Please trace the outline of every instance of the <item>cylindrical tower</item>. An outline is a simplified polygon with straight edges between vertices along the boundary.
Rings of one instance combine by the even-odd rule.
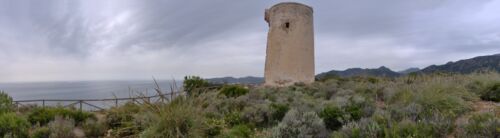
[[[267,44],[265,70],[265,85],[276,86],[287,86],[298,82],[301,83],[313,83],[315,78],[314,49],[314,38],[313,15],[313,9],[309,6],[303,4],[291,2],[286,2],[284,3],[280,3],[273,6],[265,11],[265,19],[269,25],[268,39]]]

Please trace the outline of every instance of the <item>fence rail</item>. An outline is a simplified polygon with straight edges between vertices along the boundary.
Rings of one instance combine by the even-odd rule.
[[[40,103],[41,101],[42,107],[48,106],[45,104],[48,102],[58,102],[59,105],[62,102],[70,102],[69,104],[61,105],[63,107],[74,107],[75,105],[79,105],[79,110],[82,110],[84,105],[86,105],[100,110],[104,110],[106,107],[101,106],[94,104],[89,103],[92,102],[114,102],[114,106],[118,108],[120,100],[121,101],[131,101],[135,103],[140,101],[144,101],[145,100],[149,102],[153,99],[157,98],[155,102],[163,102],[168,101],[184,93],[186,93],[182,91],[177,91],[179,92],[172,92],[163,94],[161,92],[156,95],[150,96],[140,96],[125,98],[116,98],[94,99],[45,99],[23,100],[18,100],[13,102],[15,106],[19,108],[20,107],[27,105],[30,103]]]

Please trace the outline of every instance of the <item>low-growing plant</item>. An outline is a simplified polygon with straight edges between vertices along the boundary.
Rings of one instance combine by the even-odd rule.
[[[28,115],[28,120],[33,124],[37,124],[44,125],[51,121],[55,119],[56,116],[60,116],[66,118],[70,118],[74,120],[77,124],[81,124],[82,123],[87,119],[91,118],[95,119],[95,115],[91,113],[87,112],[68,109],[60,107],[52,108],[46,107],[44,108],[36,108],[31,111]]]
[[[500,119],[492,114],[490,113],[484,113],[482,114],[476,114],[471,117],[468,121],[468,123],[463,125],[464,126],[460,126],[463,130],[462,132],[457,134],[457,137],[491,137],[491,138],[495,137],[500,137]]]
[[[226,113],[223,119],[229,126],[233,126],[243,123],[243,121],[241,117],[241,113],[239,112],[231,112],[227,114]]]
[[[309,137],[327,137],[327,132],[322,119],[314,112],[304,112],[293,109],[288,112],[280,123],[276,127],[272,128],[272,137],[287,138],[298,137],[296,138]]]
[[[43,127],[36,127],[32,132],[30,135],[30,138],[49,138],[49,137],[51,133],[49,128],[45,126]]]
[[[320,116],[323,120],[325,124],[326,128],[330,129],[331,130],[337,130],[342,127],[343,121],[343,112],[339,107],[333,106],[328,106],[322,110],[319,114],[319,118]]]
[[[282,104],[272,103],[271,105],[270,103],[270,107],[272,111],[272,113],[271,117],[273,121],[280,122],[289,110],[290,109],[288,105],[284,104]]]
[[[272,113],[270,109],[269,110],[269,105],[265,104],[255,104],[244,108],[244,109],[242,112],[242,118],[245,123],[256,126],[261,127],[265,127],[271,124],[271,119]]]
[[[87,119],[82,125],[82,129],[83,129],[86,136],[89,137],[98,137],[102,136],[106,133],[107,129],[107,128],[104,122],[98,121],[94,119]]]
[[[239,125],[235,126],[228,131],[230,132],[223,137],[234,138],[250,138],[252,136],[253,132],[251,128],[249,126],[245,125],[241,124],[243,125]]]
[[[500,83],[494,83],[485,90],[480,97],[483,100],[489,101],[500,102]]]
[[[207,127],[205,131],[206,136],[210,137],[214,137],[221,134],[223,129],[226,127],[226,124],[224,120],[220,119],[219,119],[210,118],[205,121],[205,124]]]
[[[349,137],[358,138],[363,138],[367,137],[368,138],[383,137],[383,132],[384,134],[383,128],[384,126],[379,124],[379,123],[369,118],[364,118],[357,122],[351,122],[342,127],[343,128],[338,131],[334,131],[331,136],[331,137],[336,138],[345,138]]]
[[[49,137],[54,138],[70,138],[75,137],[73,130],[75,126],[75,122],[70,118],[60,117],[62,116],[56,116],[54,120],[48,123],[48,125],[50,132],[51,132]]]
[[[28,135],[28,130],[30,126],[28,122],[28,121],[14,113],[4,113],[0,114],[0,137],[27,137]]]
[[[126,103],[122,106],[113,108],[109,110],[108,111],[106,115],[106,124],[111,128],[117,128],[126,126],[128,124],[133,124],[130,122],[133,122],[134,118],[134,114],[138,113],[141,109],[142,108],[137,105],[133,103],[130,102]]]
[[[247,94],[249,91],[248,89],[242,86],[238,85],[226,85],[222,87],[220,91],[220,94],[225,95],[227,97],[239,97],[239,96]]]
[[[142,137],[203,137],[205,128],[202,114],[198,113],[201,112],[191,104],[184,98],[181,97],[177,98],[167,105],[166,105],[158,110],[150,123],[150,126],[144,131],[139,135]]]

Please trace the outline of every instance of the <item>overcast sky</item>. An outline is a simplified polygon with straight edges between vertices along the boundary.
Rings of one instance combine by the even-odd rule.
[[[199,75],[204,77],[239,76],[263,76],[268,25],[263,19],[265,9],[281,1],[275,0],[167,0],[163,1],[125,0],[53,0],[0,0],[0,82],[29,81],[101,80],[149,79],[153,76],[160,79],[181,78],[185,75]],[[298,1],[314,7],[316,66],[316,73],[324,72],[332,69],[341,70],[354,67],[371,68],[386,66],[396,71],[412,67],[425,67],[432,64],[440,64],[476,56],[500,53],[500,0],[308,0]]]

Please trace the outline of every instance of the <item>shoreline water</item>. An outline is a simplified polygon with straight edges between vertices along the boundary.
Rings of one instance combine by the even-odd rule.
[[[156,87],[153,80],[118,80],[116,81],[65,81],[43,82],[18,82],[0,83],[0,89],[12,96],[13,100],[22,100],[45,99],[91,99],[114,98],[116,97],[121,98],[135,96],[139,93],[150,95],[155,94],[154,89]],[[170,87],[173,83],[173,81],[162,81],[157,81],[161,89],[165,91],[170,91]],[[182,86],[182,81],[176,81],[178,89]]]

